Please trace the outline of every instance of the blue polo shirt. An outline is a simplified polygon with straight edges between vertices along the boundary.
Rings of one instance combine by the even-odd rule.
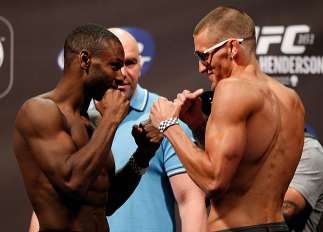
[[[165,137],[155,155],[151,160],[148,170],[142,177],[135,191],[125,203],[111,216],[107,217],[111,232],[121,232],[132,231],[130,232],[163,231],[167,232],[176,231],[175,214],[175,210],[174,206],[175,200],[168,178],[173,175],[186,172],[184,168],[167,138]],[[112,146],[112,150],[114,157],[117,170],[123,167],[137,148],[137,146],[131,134],[133,124],[138,124],[142,121],[148,119],[153,102],[159,98],[158,94],[151,93],[137,85],[137,90],[133,99],[131,100],[129,113],[119,126],[115,135]],[[179,122],[184,131],[195,141],[192,133],[186,124]]]

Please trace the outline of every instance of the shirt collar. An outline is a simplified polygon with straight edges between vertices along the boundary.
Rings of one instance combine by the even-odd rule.
[[[147,90],[142,88],[138,83],[137,85],[137,89],[135,95],[131,101],[129,106],[138,111],[144,111],[145,108],[148,100],[148,92]]]

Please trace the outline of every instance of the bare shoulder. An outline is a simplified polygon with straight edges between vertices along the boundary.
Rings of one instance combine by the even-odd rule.
[[[300,110],[305,112],[305,110],[301,100],[299,96],[295,90],[288,87],[279,82],[278,81],[271,78],[271,80],[269,83],[270,86],[273,90],[277,96],[283,104],[287,104],[291,106],[292,108],[290,109],[300,108]]]
[[[233,77],[231,77],[220,81],[215,89],[213,98],[212,107],[219,107],[219,105],[223,105],[223,107],[227,108],[236,107],[236,109],[246,110],[250,112],[256,110],[260,108],[263,101],[263,96],[261,93],[261,88],[256,84],[251,81]]]
[[[22,134],[28,134],[34,132],[39,132],[53,128],[59,129],[64,128],[66,124],[66,120],[64,116],[55,102],[49,99],[39,98],[41,97],[36,97],[28,100],[23,104],[17,115],[15,122],[15,129],[18,130]]]

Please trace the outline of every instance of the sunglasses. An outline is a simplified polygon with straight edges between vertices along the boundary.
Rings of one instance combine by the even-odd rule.
[[[195,51],[194,53],[195,55],[199,60],[202,64],[206,65],[206,61],[208,58],[208,54],[209,56],[208,52],[220,47],[224,45],[229,41],[233,39],[231,38],[226,40],[225,40],[215,45],[208,49],[203,52]],[[242,43],[243,39],[236,39],[240,42],[238,43]]]

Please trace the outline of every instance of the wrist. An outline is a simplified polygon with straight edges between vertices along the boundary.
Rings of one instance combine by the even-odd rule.
[[[170,118],[164,121],[160,122],[158,129],[159,130],[161,134],[163,134],[165,130],[169,127],[173,125],[177,125],[179,124],[178,119],[174,118]]]
[[[140,175],[144,175],[148,169],[149,165],[149,164],[148,162],[148,166],[144,168],[143,168],[139,165],[138,164],[135,159],[134,156],[135,155],[132,155],[129,160],[129,164],[131,168],[136,174]]]
[[[142,149],[140,149],[139,146],[133,155],[133,157],[137,165],[142,168],[147,168],[149,165],[150,160],[153,155],[151,155]]]

